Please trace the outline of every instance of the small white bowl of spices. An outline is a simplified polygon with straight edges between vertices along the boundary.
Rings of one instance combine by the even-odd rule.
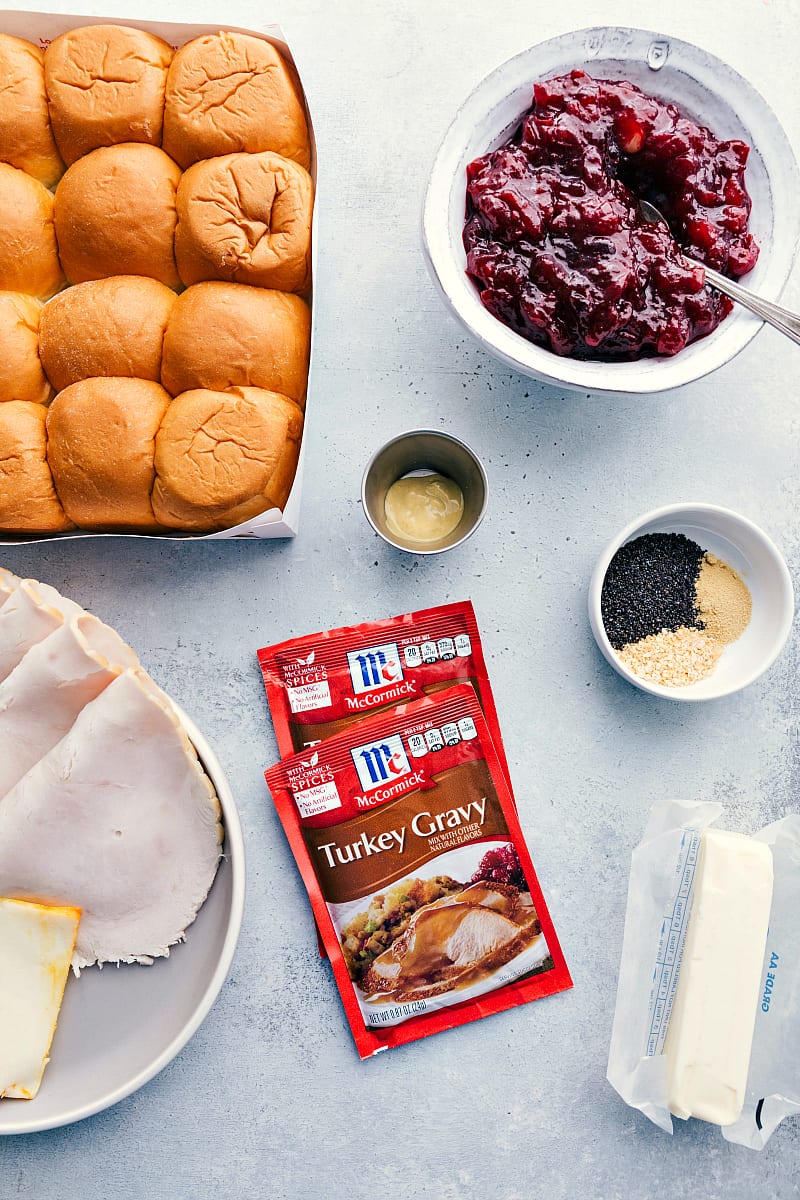
[[[696,701],[723,697],[748,685],[772,664],[785,643],[793,620],[794,598],[791,579],[783,556],[768,536],[748,519],[720,506],[685,502],[649,512],[628,525],[606,546],[595,567],[589,589],[589,619],[598,646],[611,665],[627,680],[648,693],[675,700]]]

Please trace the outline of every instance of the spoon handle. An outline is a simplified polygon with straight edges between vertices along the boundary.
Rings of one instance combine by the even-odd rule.
[[[794,341],[800,345],[800,316],[775,303],[760,297],[746,288],[708,267],[704,267],[707,282],[721,292],[750,310],[758,316],[781,331]]]

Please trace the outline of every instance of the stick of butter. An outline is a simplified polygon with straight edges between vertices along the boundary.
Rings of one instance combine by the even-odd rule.
[[[56,1026],[82,910],[70,907],[49,907],[36,903],[0,897],[0,1097],[32,1099],[39,1089]]]
[[[694,898],[664,1053],[667,1057],[669,1109],[681,1119],[693,1116],[724,1127],[739,1120],[744,1101],[774,884],[771,847],[746,836],[718,830],[706,830],[701,840],[694,886]]]

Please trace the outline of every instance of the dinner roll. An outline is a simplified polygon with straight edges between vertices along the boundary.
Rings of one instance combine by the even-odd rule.
[[[58,493],[67,515],[80,527],[97,530],[158,530],[150,499],[155,476],[154,467],[155,437],[171,398],[157,382],[127,378],[94,378],[77,382],[58,394],[49,409],[47,423],[49,460]]]
[[[26,172],[48,187],[57,181],[64,168],[53,137],[44,82],[43,54],[39,47],[27,40],[4,34],[0,34],[0,143],[0,159]]]
[[[94,150],[69,167],[59,184],[55,196],[55,225],[62,265],[68,280],[73,283],[116,275],[141,275],[154,278],[169,286],[177,286],[180,282],[174,262],[175,199],[180,170],[164,152],[156,147],[138,143],[126,143]]]
[[[0,162],[0,290],[21,292],[45,299],[56,292],[65,282],[58,257],[53,217],[53,196],[40,182],[19,169]]]
[[[168,322],[163,346],[162,383],[173,395],[197,388],[221,390],[234,386],[254,386],[281,393],[302,404],[305,396],[310,346],[310,312],[307,304],[297,295],[224,282],[202,282],[190,287],[178,297]]]
[[[94,377],[132,377],[159,382],[163,337],[169,315],[175,302],[175,293],[157,280],[145,277],[123,275],[79,283],[55,296],[43,309],[39,331],[39,351],[44,369],[53,387],[59,391],[78,381]]]
[[[156,439],[156,481],[153,492],[153,510],[164,525],[196,532],[221,530],[246,521],[273,507],[283,508],[296,470],[303,420],[299,407],[283,395],[257,388],[243,387],[226,392],[193,389],[178,396],[170,403]]]
[[[54,135],[64,161],[69,165],[94,148],[128,142],[161,145],[166,79],[173,52],[168,44],[150,33],[124,26],[92,25],[74,29],[59,36],[49,45],[44,55],[44,72]]]
[[[168,71],[163,139],[164,149],[184,168],[199,160],[239,151],[275,151],[308,167],[310,160],[309,139],[304,110],[294,72],[268,40],[241,33],[222,32],[195,38],[178,50]]]
[[[0,402],[19,400],[45,404],[51,396],[51,388],[43,371],[39,356],[39,331],[41,304],[32,296],[13,292],[0,292]]]
[[[0,531],[15,533],[56,533],[72,527],[56,494],[46,456],[46,429],[47,409],[41,404],[22,401],[12,401],[0,405]]]
[[[297,163],[269,151],[255,154],[238,153],[201,161],[188,168],[180,181],[177,194],[176,262],[182,281],[188,285],[203,280],[218,279],[293,292],[307,291],[310,281],[310,261],[313,188],[309,173]]]

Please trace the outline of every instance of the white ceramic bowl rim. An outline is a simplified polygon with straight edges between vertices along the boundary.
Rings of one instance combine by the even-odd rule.
[[[659,697],[676,701],[693,702],[720,698],[740,690],[752,683],[771,666],[782,649],[790,632],[794,614],[794,591],[791,576],[784,557],[772,539],[757,525],[748,518],[726,507],[698,501],[663,506],[645,513],[633,520],[608,542],[597,560],[591,579],[588,595],[589,620],[594,636],[604,656],[620,675],[639,689]],[[747,531],[766,551],[775,570],[782,595],[782,620],[774,632],[769,651],[750,671],[739,675],[729,686],[716,689],[712,687],[703,694],[657,684],[637,675],[622,660],[611,645],[605,630],[600,605],[603,582],[610,563],[619,548],[654,525],[668,521],[680,525],[682,517],[695,516],[699,514],[718,517],[734,526]]]
[[[423,244],[432,278],[460,323],[491,353],[511,367],[531,377],[592,393],[648,393],[676,388],[710,373],[738,354],[763,326],[759,320],[738,305],[712,334],[693,343],[672,358],[646,358],[631,362],[595,362],[561,357],[530,342],[506,326],[483,307],[476,287],[466,274],[466,257],[461,240],[465,203],[465,168],[468,162],[505,141],[529,106],[532,82],[579,66],[604,78],[624,77],[651,94],[663,96],[721,136],[743,138],[751,147],[747,181],[754,203],[750,226],[761,246],[760,260],[744,282],[764,296],[777,300],[788,280],[800,237],[800,174],[791,146],[773,111],[757,90],[732,68],[708,52],[672,36],[631,28],[603,26],[577,30],[537,44],[503,63],[482,80],[459,109],[437,153],[424,202],[422,218]],[[650,65],[655,53],[659,66]]]
[[[36,1132],[60,1127],[85,1119],[118,1103],[145,1085],[169,1064],[186,1045],[210,1011],[230,969],[242,924],[245,893],[245,856],[242,829],[232,792],[218,760],[206,739],[188,716],[175,702],[171,702],[205,769],[215,786],[222,810],[225,838],[224,853],[231,870],[231,896],[225,936],[203,992],[190,1017],[175,1036],[143,1067],[134,1073],[121,1085],[105,1090],[99,1080],[97,1094],[92,1100],[41,1119],[36,1117],[35,1101],[15,1101],[1,1102],[20,1106],[18,1120],[5,1120],[0,1127],[0,1136]],[[42,1088],[46,1087],[47,1077],[46,1071]],[[186,937],[192,938],[191,926]]]

